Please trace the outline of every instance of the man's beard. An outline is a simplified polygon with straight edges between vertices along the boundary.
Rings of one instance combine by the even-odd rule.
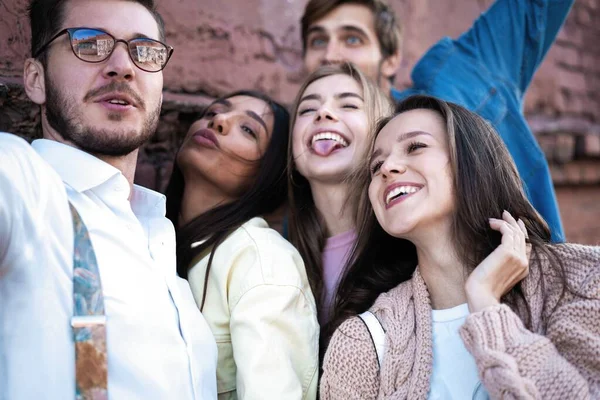
[[[124,156],[136,150],[152,136],[156,129],[160,112],[160,104],[148,115],[141,130],[132,129],[128,130],[94,128],[84,124],[82,111],[77,110],[77,105],[83,105],[67,96],[54,86],[51,80],[46,76],[47,89],[46,94],[46,117],[49,125],[66,140],[71,142],[78,148],[90,154],[102,156]],[[134,96],[137,106],[142,110],[146,109],[143,100],[133,92],[126,83],[113,82],[99,89],[86,94],[86,99],[102,93],[108,93],[113,91],[124,92]],[[123,118],[122,113],[108,113],[108,120],[118,122]]]

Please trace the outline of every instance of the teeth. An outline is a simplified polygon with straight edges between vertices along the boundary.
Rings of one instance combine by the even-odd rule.
[[[325,132],[314,135],[311,142],[311,145],[320,140],[333,140],[343,145],[341,146],[347,147],[348,145],[347,141],[340,135],[336,133],[328,132]]]
[[[399,196],[400,195],[411,194],[416,192],[420,190],[420,188],[415,186],[400,186],[395,188],[388,193],[386,197],[386,205],[390,203],[390,201]]]
[[[112,100],[107,101],[112,104],[124,105],[128,105],[129,103],[123,100],[114,99],[110,99]]]

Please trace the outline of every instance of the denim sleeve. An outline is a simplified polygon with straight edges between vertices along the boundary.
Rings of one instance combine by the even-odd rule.
[[[456,42],[457,46],[461,47],[489,69],[492,74],[511,83],[514,88],[518,90],[518,96],[523,96],[535,72],[552,44],[572,5],[575,0],[497,0],[490,8],[477,19],[471,29],[463,34]]]

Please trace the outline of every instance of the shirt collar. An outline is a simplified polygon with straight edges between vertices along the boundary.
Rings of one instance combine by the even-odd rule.
[[[115,176],[121,174],[119,170],[107,163],[83,151],[68,145],[51,140],[45,139],[39,139],[32,142],[32,146],[37,153],[58,173],[62,180],[76,191],[81,192],[92,189],[99,186]]]
[[[68,145],[48,139],[39,139],[32,142],[32,147],[59,175],[64,182],[79,193],[96,188],[106,183],[113,184],[120,180],[127,181],[118,169],[90,154]],[[134,184],[130,199],[132,211],[138,216],[164,216],[166,211],[166,197],[157,192]]]

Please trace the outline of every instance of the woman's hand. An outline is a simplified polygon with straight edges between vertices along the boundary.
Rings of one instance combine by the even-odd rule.
[[[499,231],[502,235],[501,244],[480,263],[470,275],[465,284],[465,288],[469,307],[471,313],[478,312],[489,306],[500,304],[500,298],[528,275],[529,267],[529,254],[530,246],[526,244],[527,232],[524,224],[521,220],[517,221],[505,210],[501,219],[490,218],[489,222],[492,229]]]

